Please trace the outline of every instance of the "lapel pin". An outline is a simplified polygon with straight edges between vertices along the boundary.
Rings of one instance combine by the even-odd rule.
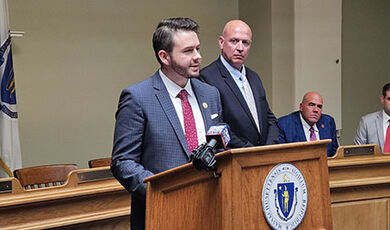
[[[208,104],[205,102],[203,102],[202,105],[204,109],[207,109],[208,108]]]
[[[321,127],[324,128],[325,127],[324,124],[321,124]]]

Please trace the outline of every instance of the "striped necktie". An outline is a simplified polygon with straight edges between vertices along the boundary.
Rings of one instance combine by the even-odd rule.
[[[243,74],[241,74],[240,80],[242,81],[243,85],[243,90],[245,94],[245,96],[244,94],[248,106],[252,116],[256,124],[257,130],[260,131],[259,126],[258,115],[256,106],[253,94],[248,81],[245,75]]]

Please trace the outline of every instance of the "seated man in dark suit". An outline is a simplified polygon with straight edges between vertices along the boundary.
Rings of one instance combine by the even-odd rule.
[[[316,92],[309,92],[304,95],[302,102],[300,104],[300,110],[279,118],[279,126],[280,130],[279,141],[281,143],[312,141],[323,139],[331,139],[332,141],[327,147],[327,154],[329,158],[334,155],[338,147],[336,132],[336,127],[334,119],[330,116],[322,113],[323,101],[321,95]]]

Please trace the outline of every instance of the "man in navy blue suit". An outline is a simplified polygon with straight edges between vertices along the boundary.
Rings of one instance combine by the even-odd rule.
[[[221,95],[224,121],[230,126],[231,130],[245,142],[250,143],[256,146],[278,143],[278,139],[279,131],[276,118],[270,109],[267,101],[265,91],[261,80],[257,73],[256,73],[243,64],[247,59],[252,42],[252,33],[250,27],[244,22],[240,20],[232,20],[227,23],[224,28],[223,33],[218,40],[219,46],[221,50],[221,54],[219,58],[200,71],[200,79],[209,84],[217,87]]]
[[[153,46],[156,57],[161,67],[154,75],[139,83],[128,87],[121,92],[116,118],[111,167],[112,172],[115,177],[132,195],[131,210],[131,230],[145,229],[145,204],[146,186],[144,179],[155,174],[189,162],[191,152],[197,145],[206,141],[205,133],[210,126],[222,123],[222,110],[218,89],[196,79],[199,75],[201,56],[199,52],[198,25],[189,18],[172,18],[160,21],[153,35]],[[231,147],[241,147],[245,145],[240,140],[232,136]]]
[[[330,116],[325,114],[322,114],[323,102],[321,95],[316,92],[307,92],[304,96],[300,105],[300,110],[279,118],[279,124],[280,130],[279,143],[285,143],[298,142],[311,141],[323,139],[331,139],[332,141],[327,147],[327,154],[329,158],[334,155],[338,147],[336,132],[336,127],[334,119]]]

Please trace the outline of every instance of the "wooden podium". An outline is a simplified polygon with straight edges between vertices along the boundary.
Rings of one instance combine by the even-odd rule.
[[[146,230],[176,229],[196,229],[225,230],[232,229],[236,230],[249,229],[271,229],[263,215],[262,198],[262,191],[265,179],[272,168],[280,163],[290,163],[296,166],[302,173],[306,181],[308,193],[308,200],[306,214],[297,229],[332,229],[326,146],[331,140],[323,140],[312,142],[304,142],[227,150],[217,154],[217,172],[220,176],[216,178],[209,172],[196,170],[190,163],[164,172],[145,179],[147,186]]]

